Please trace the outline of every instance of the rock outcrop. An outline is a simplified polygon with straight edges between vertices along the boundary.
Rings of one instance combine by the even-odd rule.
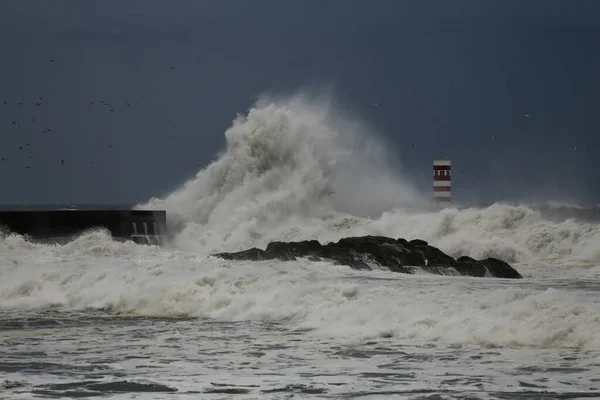
[[[425,241],[417,239],[410,241],[379,236],[364,236],[343,238],[337,242],[323,245],[318,240],[312,240],[296,242],[270,242],[265,250],[254,248],[238,252],[213,254],[213,256],[229,260],[248,260],[252,261],[269,260],[288,261],[303,257],[313,260],[328,260],[336,264],[346,265],[355,269],[372,269],[380,267],[384,267],[396,272],[411,274],[420,269],[436,274],[445,275],[461,275],[479,277],[488,276],[502,278],[519,279],[523,277],[506,262],[493,258],[477,260],[465,256],[455,259],[435,247],[431,246]]]

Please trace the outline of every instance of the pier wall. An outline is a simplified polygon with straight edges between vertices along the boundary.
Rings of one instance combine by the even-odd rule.
[[[120,210],[41,210],[0,211],[0,229],[26,236],[36,241],[64,243],[86,231],[95,228],[106,228],[116,240],[131,240],[140,244],[150,244],[163,245],[166,239],[166,211],[154,210]]]

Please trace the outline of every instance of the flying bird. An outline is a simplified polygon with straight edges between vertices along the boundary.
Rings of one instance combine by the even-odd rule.
[[[65,166],[64,165],[64,161],[65,163],[64,159],[62,160],[61,161],[61,165]]]

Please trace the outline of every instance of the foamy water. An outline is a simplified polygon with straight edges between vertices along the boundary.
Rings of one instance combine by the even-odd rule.
[[[407,276],[385,271],[355,271],[344,266],[334,266],[324,262],[228,262],[208,257],[113,242],[101,232],[59,248],[42,246],[30,247],[27,256],[18,257],[18,252],[4,254],[0,290],[3,310],[33,311],[52,308],[67,311],[103,310],[113,314],[207,318],[223,321],[286,321],[297,329],[310,329],[313,335],[360,340],[389,335],[406,339],[442,341],[448,344],[476,344],[487,346],[591,348],[600,350],[600,343],[593,330],[600,328],[600,299],[586,297],[589,293],[551,287],[564,279],[537,279],[535,288],[530,287],[530,282],[453,277]],[[575,286],[593,280],[588,278],[573,281]],[[527,273],[528,267],[522,264],[520,269]],[[94,249],[89,245],[90,241],[98,244]]]
[[[425,398],[436,393],[443,398],[516,398],[538,394],[564,398],[600,396],[600,335],[600,237],[598,224],[569,220],[551,222],[526,205],[495,204],[484,209],[417,210],[427,196],[418,192],[384,150],[386,145],[363,135],[365,127],[336,115],[327,107],[298,98],[260,103],[226,132],[227,147],[217,159],[173,194],[139,206],[166,208],[176,239],[167,249],[116,242],[102,231],[86,234],[63,246],[33,244],[16,235],[0,237],[0,398],[29,398],[33,394],[69,397],[103,394],[111,398],[129,398],[133,392],[145,398],[280,398],[293,394],[300,398],[393,396],[399,398]],[[322,242],[365,233],[425,240],[454,256],[497,257],[512,263],[526,278],[518,280],[399,274],[383,270],[358,271],[324,262],[231,262],[210,257],[211,252],[264,246],[271,240],[317,239]]]
[[[178,393],[146,394],[148,398],[179,398],[199,392],[218,397],[220,391],[245,396],[275,396],[290,392],[307,398],[389,392],[406,399],[432,392],[458,398],[467,394],[480,398],[517,397],[525,393],[545,392],[567,394],[581,391],[600,395],[596,384],[600,346],[597,333],[600,328],[600,286],[596,277],[567,275],[561,265],[547,266],[556,274],[536,277],[537,267],[520,264],[516,267],[530,277],[520,281],[423,275],[409,276],[383,271],[358,271],[321,262],[228,262],[196,254],[114,242],[103,233],[95,233],[61,247],[26,244],[19,238],[4,239],[0,283],[2,362],[3,379],[20,386],[5,390],[6,398],[18,398],[20,393],[68,394],[62,384],[84,393],[89,382],[106,382],[105,391],[116,390],[122,381],[141,385],[122,389],[128,392],[145,392],[149,383],[177,389]]]

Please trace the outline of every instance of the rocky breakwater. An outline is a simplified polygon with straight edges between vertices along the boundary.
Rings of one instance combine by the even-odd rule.
[[[519,279],[523,277],[506,262],[493,258],[477,260],[465,256],[455,259],[425,241],[417,239],[410,241],[379,236],[363,236],[361,237],[349,237],[323,245],[318,240],[312,240],[296,242],[270,242],[265,250],[254,248],[238,252],[222,253],[213,254],[213,256],[229,260],[248,260],[252,261],[271,260],[289,261],[304,257],[313,260],[326,260],[337,264],[346,265],[355,269],[371,269],[383,267],[395,272],[411,274],[420,269],[434,274],[445,275],[459,275],[479,277],[490,277]]]

